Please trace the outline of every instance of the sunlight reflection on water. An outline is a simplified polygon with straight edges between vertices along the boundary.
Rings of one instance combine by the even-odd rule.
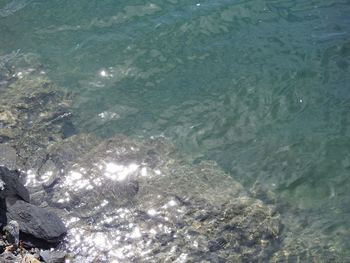
[[[186,210],[181,208],[177,200],[166,198],[156,207],[149,207],[145,212],[144,219],[136,219],[140,216],[137,206],[123,207],[114,204],[114,199],[109,196],[109,200],[101,198],[109,193],[97,191],[111,191],[107,187],[113,185],[122,186],[125,182],[139,177],[145,180],[151,180],[158,176],[164,176],[160,169],[152,169],[142,164],[133,163],[125,164],[108,160],[103,160],[93,164],[90,170],[76,164],[72,166],[72,170],[67,172],[59,186],[63,190],[63,195],[56,202],[71,210],[72,201],[77,195],[88,196],[102,194],[93,199],[92,206],[87,203],[87,209],[92,209],[93,218],[86,218],[91,223],[85,224],[84,219],[74,216],[74,210],[72,215],[65,218],[65,223],[69,230],[67,238],[68,246],[88,261],[125,262],[135,257],[140,257],[146,260],[154,245],[151,237],[155,238],[164,234],[174,238],[176,231],[169,221],[170,218],[181,217]],[[45,176],[39,177],[29,170],[27,174],[27,186],[35,187],[45,182]],[[185,262],[186,254],[182,254],[175,262]],[[54,171],[49,171],[45,173],[52,175]],[[92,175],[97,171],[100,176]],[[163,199],[159,194],[157,198]],[[100,190],[91,191],[96,188]]]

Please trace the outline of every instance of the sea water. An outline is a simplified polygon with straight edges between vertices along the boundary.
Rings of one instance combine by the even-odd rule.
[[[59,0],[0,0],[0,56],[13,52],[32,53],[39,57],[49,77],[66,90],[75,94],[74,109],[74,122],[77,133],[90,132],[104,138],[109,138],[118,133],[141,139],[153,136],[163,136],[170,140],[190,162],[197,163],[203,160],[213,160],[249,190],[258,184],[275,193],[281,201],[306,211],[313,220],[320,220],[318,231],[326,233],[331,238],[338,235],[343,236],[343,243],[348,242],[350,215],[349,203],[350,173],[350,2],[345,0],[239,0],[191,0],[143,1],[81,0],[77,1]]]

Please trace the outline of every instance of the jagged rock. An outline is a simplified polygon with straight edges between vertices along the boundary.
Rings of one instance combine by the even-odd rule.
[[[3,185],[4,189],[0,191],[0,201],[4,201],[5,199],[22,200],[29,202],[30,200],[29,193],[28,191],[23,185],[20,181],[19,178],[20,173],[16,170],[12,171],[5,167],[0,167],[0,179],[3,183]]]
[[[26,237],[25,241],[33,243],[33,244],[42,242],[55,243],[59,242],[62,237],[67,231],[65,226],[56,214],[18,199],[16,202],[7,208],[7,218],[12,220],[16,220],[19,224],[20,230]]]

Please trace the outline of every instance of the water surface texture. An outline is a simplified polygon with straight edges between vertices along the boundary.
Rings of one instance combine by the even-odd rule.
[[[103,138],[111,138],[117,133],[141,140],[153,136],[163,136],[173,143],[189,162],[197,164],[204,160],[216,161],[219,167],[231,175],[247,189],[254,189],[258,185],[276,194],[278,200],[304,212],[294,216],[309,216],[305,223],[305,231],[316,231],[332,239],[338,238],[346,251],[349,246],[350,194],[350,1],[346,0],[188,0],[146,1],[78,0],[1,0],[0,5],[0,57],[15,52],[36,54],[44,66],[47,75],[66,90],[76,94],[74,105],[74,122],[77,133],[88,132]]]

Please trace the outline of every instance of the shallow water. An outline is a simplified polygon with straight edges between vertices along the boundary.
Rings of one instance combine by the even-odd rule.
[[[107,139],[119,132],[132,137],[147,138],[160,135],[167,137],[190,162],[198,163],[202,160],[213,160],[248,189],[259,183],[267,189],[277,193],[280,200],[306,210],[312,221],[318,222],[318,230],[331,238],[341,235],[345,244],[350,214],[347,204],[349,200],[350,142],[350,73],[350,2],[345,0],[294,1],[290,0],[250,1],[183,1],[179,0],[157,1],[82,1],[2,0],[0,4],[0,57],[12,52],[33,53],[39,56],[48,76],[67,90],[78,95],[74,103],[74,122],[78,132],[91,132]]]

